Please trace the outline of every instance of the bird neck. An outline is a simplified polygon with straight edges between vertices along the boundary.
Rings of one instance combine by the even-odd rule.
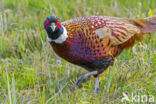
[[[61,26],[62,30],[55,33],[53,36],[57,36],[55,38],[57,39],[53,39],[47,35],[47,40],[50,42],[54,42],[58,44],[60,44],[64,42],[65,42],[68,37],[68,34],[66,28],[63,26]]]

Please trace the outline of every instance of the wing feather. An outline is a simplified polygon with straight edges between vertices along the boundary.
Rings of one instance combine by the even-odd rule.
[[[142,33],[141,32],[141,30],[137,27],[134,25],[127,22],[115,21],[113,21],[109,20],[108,24],[106,20],[106,25],[103,27],[95,30],[95,33],[100,37],[98,38],[103,38],[107,36],[109,36],[111,40],[112,44],[112,45],[117,46],[115,45],[119,45],[125,42],[135,35],[136,34]]]

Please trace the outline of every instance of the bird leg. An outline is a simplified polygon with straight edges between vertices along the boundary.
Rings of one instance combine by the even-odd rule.
[[[80,86],[81,88],[81,83],[87,78],[93,75],[97,75],[98,73],[98,71],[94,71],[84,74],[80,75],[77,79],[75,83],[75,86],[79,88]]]
[[[95,88],[94,92],[97,93],[99,89],[99,74],[96,78],[95,84]]]

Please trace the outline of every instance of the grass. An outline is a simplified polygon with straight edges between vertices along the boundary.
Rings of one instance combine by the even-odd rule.
[[[46,34],[43,28],[43,22],[48,15],[53,14],[57,15],[63,21],[81,16],[86,16],[99,15],[123,17],[134,18],[140,18],[150,16],[156,13],[156,0],[97,0],[42,0],[0,0],[0,104],[54,104],[70,104],[100,104],[104,103],[111,104],[121,104],[122,93],[127,92],[129,97],[131,97],[131,93],[138,93],[138,95],[152,95],[156,97],[155,87],[156,85],[156,37],[154,32],[149,36],[147,35],[142,42],[137,43],[132,49],[125,51],[117,58],[113,67],[109,67],[108,70],[103,73],[100,78],[100,86],[101,90],[99,94],[94,94],[94,77],[88,83],[84,83],[81,89],[72,90],[72,86],[77,77],[81,74],[86,72],[85,70],[77,66],[75,66],[56,56],[46,39]],[[57,60],[61,60],[61,64],[57,64]],[[139,91],[137,90],[142,88],[143,90]],[[129,100],[127,103],[131,103]]]

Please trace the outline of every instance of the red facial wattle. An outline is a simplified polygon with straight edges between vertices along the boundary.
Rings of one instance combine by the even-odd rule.
[[[61,27],[58,21],[58,19],[56,19],[55,24],[60,28]]]
[[[46,20],[47,24],[45,25],[45,29],[46,28],[51,24],[49,20],[48,19]]]
[[[51,24],[46,24],[45,27],[46,28]]]
[[[46,28],[51,25],[51,23],[48,19],[46,20],[47,24],[45,24],[45,28]],[[56,19],[55,24],[56,25],[60,28],[61,27],[59,23],[58,19]]]

